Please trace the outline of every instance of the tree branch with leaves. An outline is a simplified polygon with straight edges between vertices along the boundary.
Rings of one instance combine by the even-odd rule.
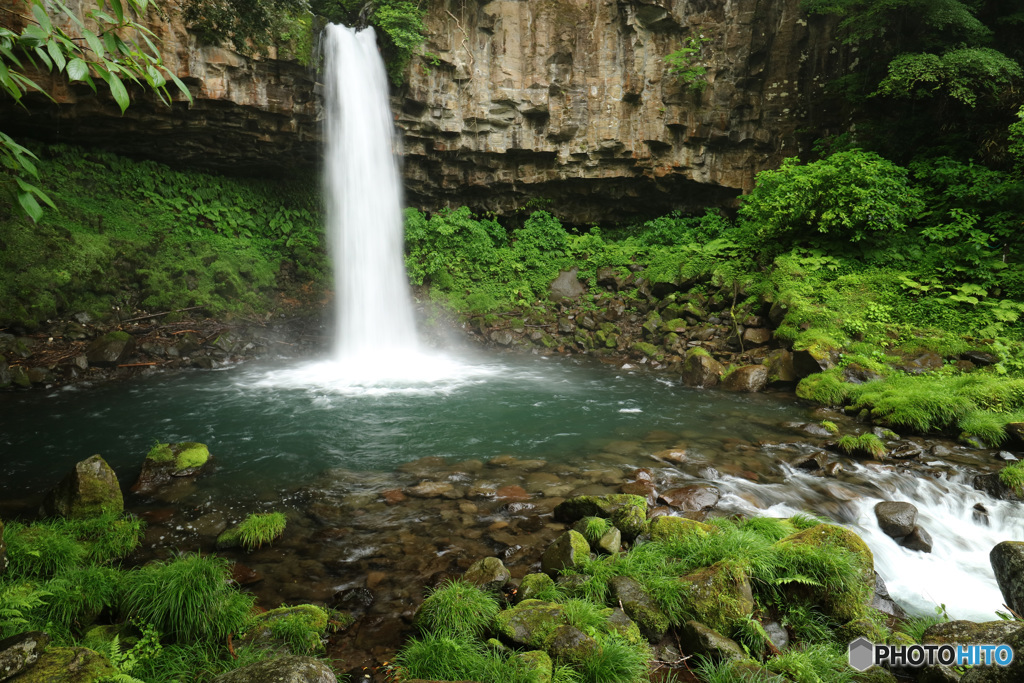
[[[168,106],[172,101],[172,87],[191,103],[191,95],[187,87],[164,63],[154,33],[138,21],[145,15],[149,0],[98,0],[97,6],[81,17],[58,0],[26,0],[26,14],[9,13],[3,19],[21,19],[26,23],[20,30],[9,25],[0,26],[0,89],[24,107],[23,97],[30,92],[42,93],[52,100],[52,96],[29,76],[35,72],[63,75],[70,83],[81,82],[97,93],[101,82],[123,113],[130,103],[126,82],[142,86],[154,92]],[[15,180],[18,204],[33,221],[38,221],[43,212],[41,203],[55,208],[49,197],[33,183],[39,180],[33,153],[0,131],[0,163]]]

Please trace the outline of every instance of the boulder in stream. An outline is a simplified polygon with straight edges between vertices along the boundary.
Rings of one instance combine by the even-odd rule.
[[[1018,615],[1024,615],[1024,542],[1016,541],[1003,541],[995,546],[990,553],[990,561],[998,584],[1002,593],[1006,605]]]
[[[693,387],[708,388],[716,386],[725,370],[721,363],[713,359],[707,351],[700,347],[696,347],[687,352],[682,368],[682,381],[684,385]]]
[[[728,391],[754,393],[762,391],[767,386],[769,371],[764,365],[747,365],[736,369],[721,380],[721,388]]]
[[[895,539],[901,539],[914,531],[918,514],[917,507],[910,503],[897,501],[884,501],[875,505],[874,510],[879,526],[884,533]]]
[[[157,443],[146,455],[139,478],[132,488],[133,491],[144,494],[152,492],[176,478],[197,476],[207,464],[211,457],[206,445],[194,442],[171,443]]]
[[[124,509],[123,498],[116,475],[103,458],[99,455],[94,455],[77,463],[72,471],[53,489],[45,497],[41,511],[44,516],[56,516],[74,519],[81,519],[98,516],[106,512],[121,514]]]

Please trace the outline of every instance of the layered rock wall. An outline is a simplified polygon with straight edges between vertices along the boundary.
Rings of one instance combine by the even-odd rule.
[[[550,199],[556,212],[574,221],[604,221],[723,203],[752,187],[755,174],[798,152],[798,131],[820,125],[823,114],[813,108],[826,78],[837,70],[844,56],[835,48],[829,24],[800,13],[800,0],[529,0],[442,0],[429,9],[426,53],[411,69],[408,88],[397,99],[398,121],[405,133],[405,173],[411,203],[432,208],[466,203],[503,213],[522,206],[533,197]],[[705,39],[695,63],[707,66],[705,89],[693,89],[666,71],[664,56],[683,47],[687,38]]]
[[[834,45],[828,23],[801,14],[798,0],[452,0],[432,0],[427,18],[428,40],[409,70],[407,84],[393,95],[396,120],[404,134],[405,170],[408,203],[429,210],[461,204],[505,214],[540,203],[572,223],[603,222],[732,203],[738,194],[751,188],[755,174],[798,152],[802,135],[812,138],[831,115],[815,107],[823,84],[846,58]],[[249,59],[223,47],[204,45],[186,29],[174,5],[164,4],[145,18],[163,44],[164,61],[191,87],[194,103],[178,100],[169,108],[138,88],[124,116],[108,98],[49,78],[41,82],[57,99],[30,98],[28,114],[9,101],[0,102],[5,132],[76,144],[95,144],[120,152],[167,162],[235,172],[279,174],[316,165],[320,154],[319,104],[314,74],[293,58]],[[663,57],[698,35],[705,38],[697,63],[707,66],[706,89],[694,90],[667,73]],[[19,8],[17,0],[0,0],[0,6]]]

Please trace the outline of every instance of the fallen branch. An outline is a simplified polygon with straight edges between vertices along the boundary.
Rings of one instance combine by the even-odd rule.
[[[171,311],[164,312],[146,315],[128,319],[121,322],[129,322],[162,316],[167,314],[188,311],[204,308],[204,306],[195,306],[191,307],[179,309]]]

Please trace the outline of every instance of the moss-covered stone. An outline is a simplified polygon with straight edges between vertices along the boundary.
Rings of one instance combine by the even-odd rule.
[[[679,641],[680,646],[684,654],[711,657],[714,661],[730,660],[742,660],[748,658],[741,647],[734,641],[702,623],[691,620],[682,624],[678,629]]]
[[[636,580],[623,576],[613,577],[609,582],[609,588],[613,603],[620,604],[625,613],[636,625],[643,636],[653,643],[659,642],[665,635],[670,625],[670,620]]]
[[[630,645],[647,647],[647,640],[642,634],[637,624],[620,608],[617,607],[611,610],[607,618],[608,626],[608,631],[616,633],[624,638]]]
[[[603,534],[596,544],[596,549],[608,554],[613,554],[620,551],[622,543],[622,533],[617,527],[613,526]]]
[[[646,500],[643,505],[629,505],[621,507],[613,512],[611,518],[614,525],[621,533],[624,539],[631,542],[641,535],[647,533],[648,528],[648,524],[646,516]]]
[[[584,537],[576,531],[569,530],[556,539],[545,551],[541,559],[542,570],[553,578],[564,568],[574,568],[580,565],[589,557],[590,549],[589,545]]]
[[[663,352],[658,347],[651,343],[638,341],[633,343],[630,349],[637,354],[656,359],[663,356]]]
[[[224,531],[216,538],[216,548],[219,550],[241,547],[242,543],[242,537],[240,531],[237,526]]]
[[[303,646],[303,653],[317,649],[321,638],[328,626],[329,614],[322,608],[308,603],[294,606],[277,608],[254,616],[247,631],[243,636],[244,641],[264,645],[275,644],[283,647],[296,646],[294,639],[301,633],[300,640]],[[297,651],[293,654],[303,654]]]
[[[713,532],[713,527],[687,518],[665,515],[650,520],[649,527],[649,533],[653,541],[662,541],[683,540],[694,535],[706,535]]]
[[[567,624],[562,624],[555,629],[551,636],[547,650],[556,661],[577,663],[583,661],[597,654],[600,648],[595,639],[574,626]]]
[[[776,542],[777,547],[784,551],[789,546],[800,546],[809,547],[825,553],[839,549],[851,552],[857,558],[860,569],[859,580],[846,591],[839,591],[832,587],[819,587],[800,585],[795,585],[793,589],[817,603],[824,613],[843,623],[852,621],[865,616],[868,602],[873,594],[875,582],[874,577],[873,556],[869,548],[857,534],[843,527],[827,524],[819,524]]]
[[[57,516],[75,519],[83,519],[98,516],[106,512],[121,514],[124,509],[123,498],[118,480],[112,469],[100,455],[94,455],[76,464],[73,470],[53,489],[49,492],[43,503],[43,514],[47,516]]]
[[[530,680],[534,683],[551,683],[553,671],[553,666],[551,658],[547,653],[541,650],[533,650],[513,655],[524,664],[530,673]]]
[[[546,649],[550,642],[556,629],[564,623],[564,608],[559,604],[551,602],[532,599],[522,601],[513,608],[500,612],[495,619],[495,626],[500,637],[514,645],[540,649]]]
[[[187,477],[197,475],[208,463],[211,457],[206,445],[194,442],[170,443],[155,444],[146,455],[139,478],[133,488],[135,492],[148,493],[167,483],[176,477]]]
[[[521,581],[516,593],[517,600],[520,602],[534,598],[543,591],[553,588],[555,584],[554,580],[546,574],[542,573],[533,573],[525,576]]]
[[[553,512],[555,521],[571,524],[587,516],[610,518],[615,511],[622,507],[629,506],[642,506],[646,515],[647,501],[643,496],[628,494],[611,494],[604,496],[577,496],[566,500],[556,506]]]
[[[861,637],[868,639],[871,643],[881,643],[886,642],[887,635],[885,631],[870,619],[864,617],[848,622],[835,630],[835,641],[842,643],[849,643]]]
[[[684,360],[681,373],[683,383],[688,386],[704,388],[710,388],[718,384],[725,370],[721,363],[713,359],[707,351],[698,346],[688,351]]]
[[[509,581],[512,575],[499,559],[495,557],[488,557],[477,561],[467,569],[464,575],[464,579],[486,591],[500,591]]]
[[[92,650],[81,647],[50,647],[43,652],[35,664],[12,680],[21,683],[97,683],[105,677],[119,673],[103,656]]]
[[[687,588],[687,604],[684,611],[692,616],[697,621],[718,632],[728,632],[735,621],[751,614],[755,606],[749,578],[743,569],[727,561],[721,561],[709,567],[701,569],[684,576],[681,580]]]

